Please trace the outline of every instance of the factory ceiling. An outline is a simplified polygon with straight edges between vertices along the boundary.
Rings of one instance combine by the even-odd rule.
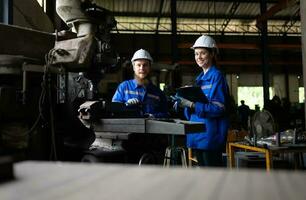
[[[147,48],[159,62],[166,63],[178,63],[186,70],[190,70],[189,66],[194,64],[193,56],[189,48],[192,44],[197,36],[201,34],[208,34],[214,36],[217,42],[220,52],[219,64],[225,71],[231,73],[244,72],[261,72],[262,59],[261,32],[262,22],[267,21],[268,49],[268,61],[271,72],[290,73],[301,73],[302,69],[301,54],[301,42],[300,0],[238,0],[234,1],[220,0],[102,0],[95,0],[94,2],[98,5],[112,11],[117,21],[117,26],[113,32],[116,36],[116,45],[119,49],[120,53],[124,55],[128,58],[131,53],[138,48]],[[177,46],[179,57],[177,60],[173,57],[173,21],[176,22]],[[262,6],[261,2],[266,2],[266,12],[261,11]]]
[[[205,34],[245,35],[259,35],[260,31],[257,25],[260,20],[267,19],[269,35],[280,35],[284,34],[291,35],[301,35],[301,26],[299,13],[299,0],[266,0],[267,4],[267,12],[261,16],[260,5],[261,0],[238,0],[234,1],[220,0],[176,0],[177,34],[194,34],[198,33]],[[171,0],[95,0],[96,4],[112,11],[118,23],[117,30],[121,33],[157,33],[171,34]]]

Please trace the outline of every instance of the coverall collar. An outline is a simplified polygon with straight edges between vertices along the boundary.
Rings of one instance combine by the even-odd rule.
[[[133,79],[132,83],[134,84],[132,84],[134,89],[144,87],[145,89],[145,86],[143,85],[139,85],[136,79]],[[146,87],[150,86],[151,85],[151,81],[149,79],[148,85]]]
[[[203,81],[210,80],[212,76],[214,71],[215,71],[215,67],[213,64],[205,74],[204,74],[203,70],[198,77],[196,79],[196,84],[200,85],[201,81]]]

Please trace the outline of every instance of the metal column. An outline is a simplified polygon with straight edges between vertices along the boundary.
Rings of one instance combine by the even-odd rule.
[[[178,47],[177,42],[178,44],[177,37],[177,21],[176,0],[171,0],[171,48],[172,64],[174,64],[178,62]],[[175,70],[173,74],[173,81],[174,79],[172,86],[176,88],[177,87],[181,86],[181,75],[179,70]]]
[[[157,20],[155,33],[154,37],[155,49],[155,60],[158,61],[159,59],[160,46],[159,43],[160,43],[159,40],[160,36],[159,38],[159,26],[162,13],[163,6],[164,2],[164,0],[160,0],[160,4],[159,9]]]
[[[178,55],[177,38],[177,19],[176,4],[176,0],[171,0],[171,42],[172,60],[172,64],[176,63],[178,60]]]
[[[302,52],[303,70],[303,77],[304,93],[305,93],[304,97],[305,100],[306,91],[306,54],[306,35],[305,37],[306,29],[306,1],[300,1],[300,6],[301,24],[301,30],[302,34],[301,38],[302,42]],[[306,120],[306,104],[304,107],[304,114]],[[304,100],[304,105],[306,101]],[[305,126],[306,128],[306,124],[305,122]]]
[[[261,32],[261,42],[262,56],[261,54],[262,62],[262,69],[263,87],[264,101],[264,105],[268,105],[267,104],[269,100],[269,73],[268,54],[268,47],[267,42],[268,44],[267,29],[267,19],[263,19],[261,22],[260,26]],[[261,13],[262,15],[267,12],[267,7],[266,0],[261,0],[260,3],[260,7]]]
[[[0,22],[3,23],[8,24],[12,24],[13,22],[13,0],[1,0],[0,5]]]

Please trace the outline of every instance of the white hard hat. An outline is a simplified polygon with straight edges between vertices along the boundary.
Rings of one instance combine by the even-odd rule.
[[[200,47],[209,48],[213,48],[217,49],[217,46],[215,41],[212,37],[205,35],[200,36],[197,40],[196,40],[194,44],[191,48],[192,49],[194,49]]]
[[[153,60],[151,56],[148,51],[147,51],[143,49],[140,49],[136,51],[133,56],[131,60],[133,62],[136,60],[140,59],[144,59],[149,60],[152,64]]]

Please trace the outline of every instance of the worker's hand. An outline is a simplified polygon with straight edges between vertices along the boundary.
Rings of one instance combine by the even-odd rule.
[[[141,102],[136,98],[132,98],[128,100],[125,104],[126,106],[130,106],[139,104]]]
[[[177,110],[178,107],[184,108],[186,107],[190,108],[194,108],[194,102],[188,100],[182,97],[176,96],[171,98],[176,101],[175,102],[175,103],[173,107]]]

